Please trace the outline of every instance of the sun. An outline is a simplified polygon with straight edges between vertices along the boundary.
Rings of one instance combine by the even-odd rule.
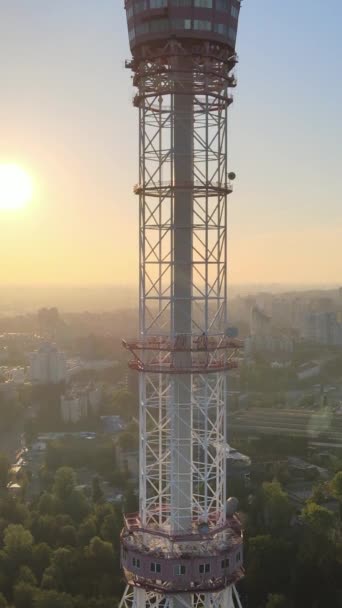
[[[26,171],[16,164],[0,164],[0,210],[16,210],[24,208],[30,201],[33,195],[33,186],[32,179]]]

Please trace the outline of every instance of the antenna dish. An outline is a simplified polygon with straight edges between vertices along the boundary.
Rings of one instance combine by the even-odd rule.
[[[236,179],[236,175],[235,172],[229,172],[228,175],[228,177],[230,181],[234,181]]]

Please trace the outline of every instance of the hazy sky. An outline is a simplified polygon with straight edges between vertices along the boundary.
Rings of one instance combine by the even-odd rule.
[[[137,266],[137,200],[131,191],[137,175],[137,113],[131,105],[133,93],[129,71],[124,69],[124,60],[129,57],[123,0],[0,0],[0,162],[15,162],[26,168],[35,180],[35,200],[24,212],[0,213],[0,283],[110,283],[135,281]],[[238,42],[238,83],[230,123],[230,168],[238,174],[230,204],[230,280],[235,283],[249,282],[328,283],[342,282],[341,160],[342,156],[342,83],[341,0],[244,0]]]

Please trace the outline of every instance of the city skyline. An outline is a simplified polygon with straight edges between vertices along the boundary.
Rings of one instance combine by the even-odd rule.
[[[34,201],[24,210],[0,213],[2,232],[0,255],[7,261],[0,275],[1,284],[135,284],[137,275],[137,201],[132,191],[132,180],[136,175],[137,147],[135,141],[136,117],[131,102],[132,91],[129,74],[124,67],[124,61],[130,57],[126,36],[123,2],[112,3],[104,0],[96,10],[91,2],[59,2],[32,0],[29,8],[15,0],[0,9],[0,51],[6,60],[0,68],[3,90],[0,112],[2,139],[0,146],[0,163],[14,162],[28,171],[35,185]],[[265,0],[243,5],[237,49],[239,55],[237,103],[233,105],[230,129],[231,169],[237,172],[234,195],[230,202],[230,283],[267,283],[338,284],[342,275],[342,261],[337,254],[342,230],[339,208],[339,159],[341,86],[337,81],[341,56],[338,15],[342,16],[342,6],[335,0],[330,1],[330,11],[324,13],[320,2],[307,0],[270,7]],[[318,41],[325,39],[324,53],[318,50]]]

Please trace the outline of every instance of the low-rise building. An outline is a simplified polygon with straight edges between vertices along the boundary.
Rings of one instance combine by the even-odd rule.
[[[305,380],[319,375],[321,371],[321,365],[319,362],[315,361],[310,361],[303,364],[298,368],[297,372],[297,376],[298,380]]]
[[[68,397],[64,396],[61,397],[61,416],[64,423],[71,423],[75,424],[84,418],[88,417],[88,403],[86,397],[83,395],[79,396],[72,396]]]
[[[126,425],[120,416],[116,415],[110,416],[101,416],[101,422],[104,433],[111,434],[115,434],[122,431],[126,429]]]
[[[27,376],[26,369],[23,367],[14,367],[16,368],[11,368],[8,373],[8,380],[13,383],[17,385],[22,385],[25,383]]]
[[[98,414],[102,399],[102,389],[100,386],[96,387],[92,385],[85,387],[76,387],[61,397],[61,416],[64,423],[72,423],[74,424],[90,416],[93,416]]]

